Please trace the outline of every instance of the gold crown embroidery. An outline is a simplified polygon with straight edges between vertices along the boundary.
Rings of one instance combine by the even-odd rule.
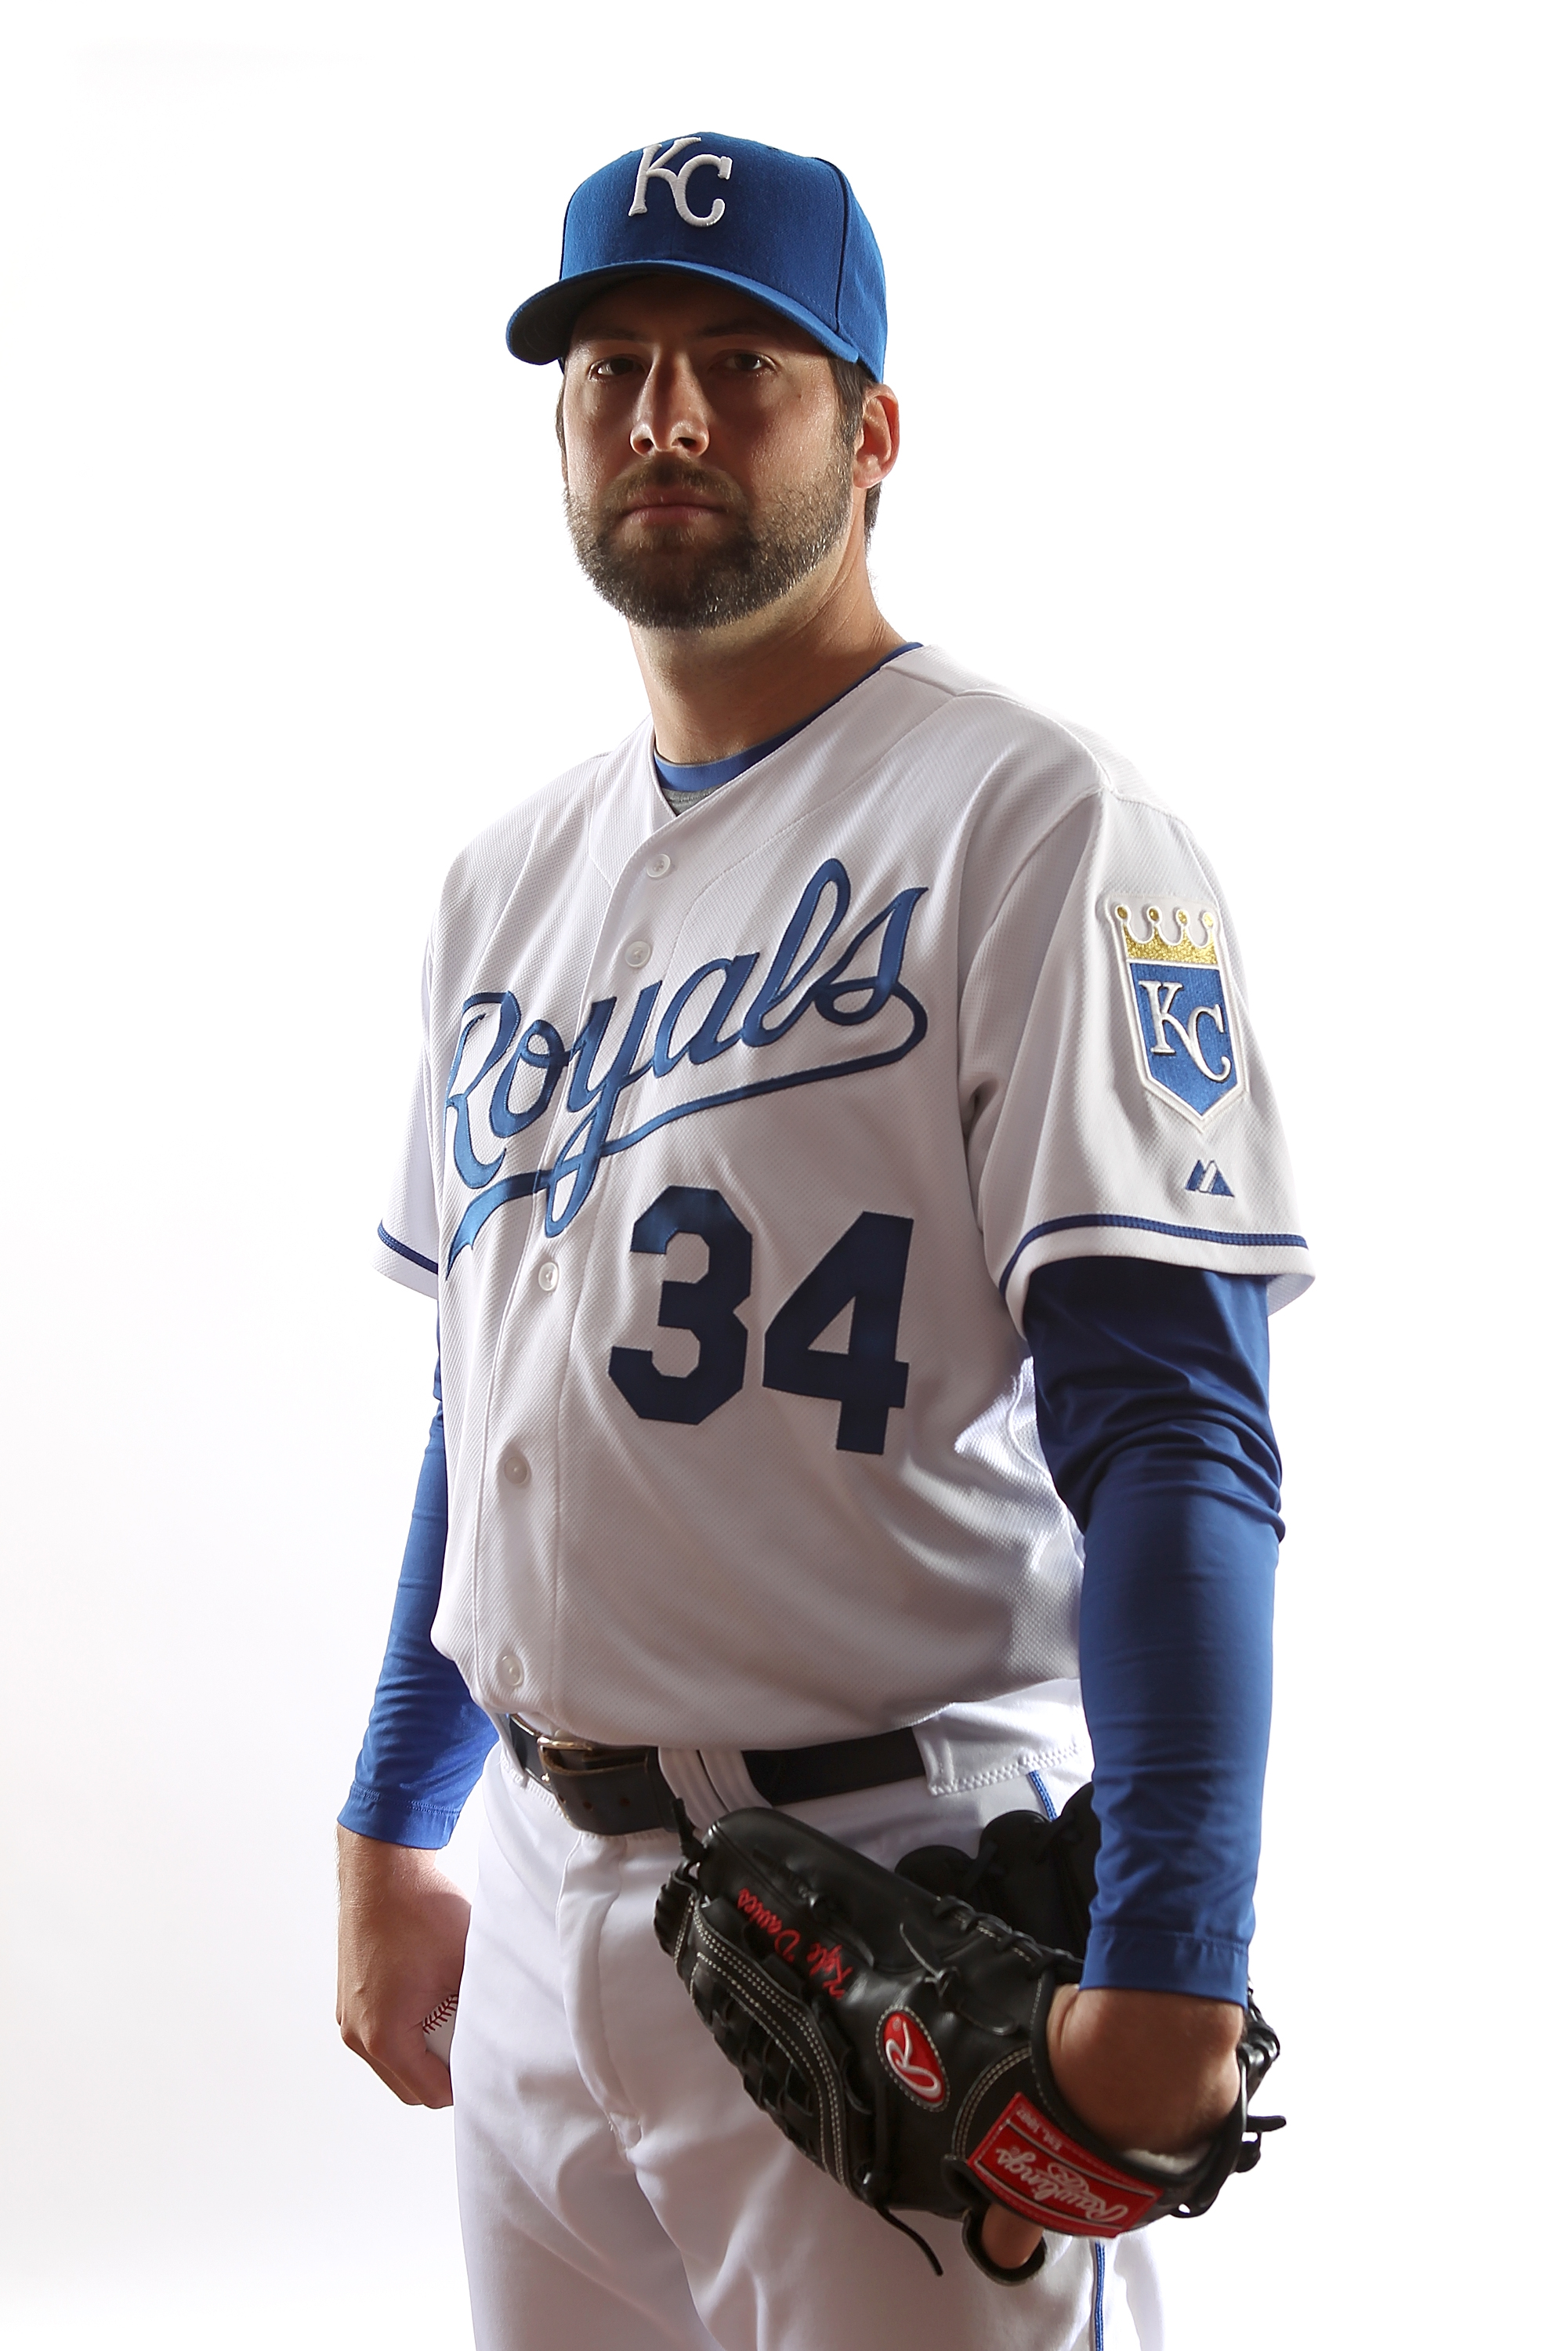
[[[1200,910],[1199,919],[1206,935],[1201,945],[1191,937],[1187,910],[1178,906],[1173,911],[1179,935],[1174,943],[1165,938],[1159,907],[1150,904],[1143,912],[1152,932],[1148,939],[1137,940],[1130,930],[1131,910],[1120,903],[1114,908],[1128,960],[1218,968],[1218,959],[1216,942],[1217,916],[1209,910]]]

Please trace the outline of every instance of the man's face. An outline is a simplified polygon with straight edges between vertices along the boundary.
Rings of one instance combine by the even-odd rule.
[[[655,630],[709,630],[746,617],[784,598],[845,543],[852,515],[852,448],[827,356],[804,332],[734,289],[690,277],[638,279],[612,287],[580,314],[566,362],[561,414],[568,523],[579,559],[596,590],[632,623]]]

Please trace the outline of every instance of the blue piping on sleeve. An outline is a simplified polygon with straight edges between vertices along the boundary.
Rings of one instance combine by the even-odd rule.
[[[1308,1244],[1302,1235],[1277,1232],[1237,1232],[1162,1221],[1125,1214],[1085,1213],[1050,1219],[1028,1230],[1010,1255],[998,1282],[998,1291],[1004,1300],[1014,1270],[1020,1257],[1035,1240],[1070,1230],[1109,1228],[1145,1231],[1169,1238],[1238,1248],[1288,1248],[1306,1249]]]
[[[438,1274],[438,1268],[434,1262],[396,1238],[388,1232],[383,1223],[378,1223],[377,1235],[385,1247],[402,1258],[433,1275]]]

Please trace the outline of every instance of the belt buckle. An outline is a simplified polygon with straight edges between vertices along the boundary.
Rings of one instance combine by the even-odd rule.
[[[628,1834],[656,1826],[678,1828],[680,1808],[658,1768],[656,1749],[647,1746],[622,1747],[538,1733],[517,1716],[508,1717],[517,1732],[512,1743],[526,1773],[550,1796],[573,1828],[601,1835]]]
[[[536,1737],[539,1756],[546,1773],[557,1769],[566,1775],[577,1775],[646,1761],[649,1750],[645,1748],[615,1748],[580,1740],[549,1737]]]

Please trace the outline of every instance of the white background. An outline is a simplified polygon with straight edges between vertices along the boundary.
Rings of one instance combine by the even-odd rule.
[[[1559,16],[1547,5],[989,5],[918,12],[471,5],[30,2],[9,14],[0,59],[7,1303],[5,1432],[5,2342],[16,2346],[464,2345],[446,2118],[403,2112],[334,2040],[330,1842],[376,1668],[428,1406],[429,1311],[366,1270],[411,1069],[423,932],[444,862],[485,820],[639,715],[623,632],[576,578],[559,521],[549,372],[517,368],[501,342],[509,308],[554,273],[563,199],[588,170],[650,137],[705,127],[830,154],[848,168],[885,247],[907,443],[873,554],[894,623],[1111,737],[1197,825],[1240,914],[1258,1018],[1289,1116],[1320,1287],[1276,1326],[1277,1405],[1289,1475],[1278,1711],[1255,1972],[1288,2046],[1276,2083],[1291,2127],[1198,2229],[1166,2228],[1185,2351],[1560,2340],[1536,2297],[1563,2136],[1548,1953],[1561,1939],[1548,1788],[1560,1745],[1563,977],[1563,351]]]

